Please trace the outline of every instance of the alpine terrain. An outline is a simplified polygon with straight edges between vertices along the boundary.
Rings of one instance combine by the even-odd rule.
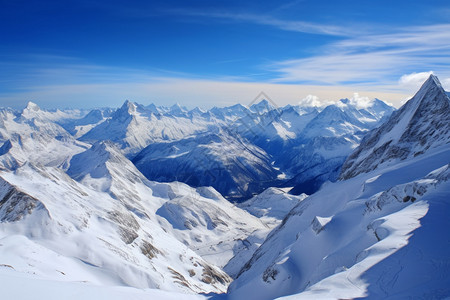
[[[431,75],[416,94],[398,110],[378,99],[362,103],[347,98],[325,107],[299,105],[278,107],[265,99],[248,107],[238,104],[231,107],[189,110],[177,104],[170,107],[147,106],[127,101],[119,108],[98,108],[91,110],[46,110],[31,102],[22,110],[0,108],[0,281],[3,285],[2,297],[12,299],[277,299],[412,298],[441,299],[450,297],[450,218],[450,99],[435,76]]]

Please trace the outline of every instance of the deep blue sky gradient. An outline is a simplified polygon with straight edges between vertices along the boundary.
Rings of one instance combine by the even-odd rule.
[[[281,70],[280,63],[335,54],[334,49],[339,42],[359,39],[368,36],[397,34],[410,30],[438,25],[447,26],[450,22],[450,6],[448,1],[284,1],[86,1],[49,1],[0,0],[0,100],[15,99],[20,102],[21,97],[34,97],[50,106],[64,106],[62,101],[39,99],[43,90],[62,85],[84,84],[105,84],[147,82],[159,77],[198,80],[292,84],[338,85],[358,82],[370,85],[391,85],[397,82],[401,75],[417,72],[434,71],[441,75],[450,77],[448,61],[428,62],[410,67],[392,66],[392,71],[386,70],[382,75],[352,76],[343,81],[338,77],[325,80],[318,73],[310,79],[304,75],[291,79]],[[375,43],[362,45],[352,51],[351,55],[381,50],[398,49],[396,45],[388,45],[382,49]],[[449,48],[438,44],[441,49],[429,54],[449,57]],[[80,105],[92,105],[92,99],[80,99]],[[316,69],[314,63],[305,65],[303,60],[301,66]],[[338,53],[346,52],[346,47],[340,47]],[[68,91],[66,97],[72,99]]]

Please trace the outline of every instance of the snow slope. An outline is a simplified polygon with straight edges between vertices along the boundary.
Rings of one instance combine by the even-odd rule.
[[[125,205],[129,210],[138,215],[143,215],[158,224],[158,226],[194,251],[211,264],[222,267],[237,253],[235,246],[240,240],[245,239],[255,231],[263,229],[268,235],[268,227],[257,218],[236,207],[222,197],[217,191],[210,187],[199,187],[194,189],[180,182],[166,183],[149,182],[126,157],[110,142],[98,142],[90,149],[73,157],[67,172],[72,178],[89,187],[100,192],[105,192]]]
[[[94,285],[84,282],[71,282],[36,278],[35,276],[14,271],[11,266],[0,265],[0,280],[7,289],[3,289],[2,296],[6,299],[28,300],[34,298],[53,300],[58,300],[62,299],[71,300],[87,299],[88,300],[101,299],[120,300],[127,299],[144,300],[148,299],[169,300],[182,300],[207,299],[205,296],[184,294],[164,291],[156,289],[139,289],[127,287],[110,287]]]
[[[368,296],[375,299],[398,295],[407,296],[429,296],[450,295],[448,270],[450,247],[443,232],[450,224],[446,216],[450,212],[449,151],[448,147],[431,154],[409,160],[403,164],[361,175],[349,180],[326,185],[318,192],[304,200],[291,211],[280,227],[274,230],[242,270],[229,289],[230,299],[269,299],[294,294],[293,299],[330,298],[352,298]]]
[[[287,193],[285,190],[278,188],[268,188],[268,189],[248,200],[242,203],[238,204],[238,206],[255,216],[262,219],[267,224],[278,225],[295,205],[296,205],[305,199],[308,195],[304,194],[299,196],[295,196]]]
[[[219,292],[225,290],[230,278],[218,268],[206,262],[198,255],[168,233],[131,201],[118,201],[108,194],[95,191],[73,180],[59,169],[26,164],[14,172],[1,172],[1,208],[0,239],[2,246],[2,263],[10,265],[18,272],[35,274],[40,278],[67,281],[86,281],[93,284],[111,286],[128,286],[140,288],[156,288],[187,293],[210,292]],[[143,199],[141,205],[145,205],[150,197]]]

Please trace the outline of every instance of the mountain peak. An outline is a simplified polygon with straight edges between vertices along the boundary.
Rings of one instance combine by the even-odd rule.
[[[41,110],[38,105],[30,101],[26,104],[28,105],[23,109],[21,114],[25,119],[42,118],[43,114],[42,115]]]
[[[265,98],[258,103],[253,104],[250,106],[250,110],[254,112],[263,113],[264,113],[272,110],[276,108],[267,100]]]
[[[135,112],[136,112],[137,107],[136,104],[128,100],[126,100],[120,109],[120,110],[129,112],[131,114]]]
[[[436,101],[446,102],[449,101],[448,95],[443,88],[439,80],[435,75],[431,74],[427,80],[423,84],[419,90],[401,109],[416,110],[420,107],[422,111],[426,106],[435,106],[437,105]]]
[[[153,103],[150,104],[145,107],[145,109],[152,113],[157,114],[161,113],[160,109]]]
[[[183,115],[187,112],[187,109],[179,104],[180,103],[175,103],[177,104],[172,105],[169,110],[170,113],[176,115],[176,116]]]
[[[442,86],[438,78],[438,77],[433,74],[430,74],[429,78],[427,79],[426,83],[429,82],[429,84],[433,84],[438,86],[442,88]]]
[[[437,148],[450,143],[450,99],[436,76],[430,75],[416,94],[397,111],[393,113],[389,119],[381,126],[369,133],[351,155],[347,159],[342,168],[340,179],[347,179],[362,173],[368,172],[377,168],[382,163],[390,164],[426,153],[428,149]]]
[[[27,105],[24,110],[35,111],[39,111],[40,109],[40,107],[38,105],[31,101],[30,100],[27,104]]]
[[[436,89],[445,93],[445,92],[437,76],[431,74],[425,82],[424,82],[419,90],[414,97],[425,93],[429,91],[429,90]]]
[[[128,100],[126,100],[122,106],[118,109],[116,111],[113,116],[114,119],[118,119],[124,121],[130,117],[131,116],[136,115],[137,111],[137,105],[134,103]]]
[[[184,111],[185,109],[186,108],[182,107],[178,102],[174,104],[170,107],[171,110]]]

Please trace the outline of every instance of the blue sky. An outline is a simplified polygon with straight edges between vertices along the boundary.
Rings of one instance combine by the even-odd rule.
[[[313,96],[320,101],[333,100],[354,95],[377,97],[398,105],[414,92],[431,71],[438,75],[445,87],[450,89],[450,4],[446,1],[308,1],[135,1],[67,0],[49,1],[0,0],[0,106],[22,107],[29,99],[44,107],[75,107],[118,106],[126,99],[146,104],[151,102],[168,105],[178,102],[189,107],[249,103],[262,90],[280,105],[293,104]]]

